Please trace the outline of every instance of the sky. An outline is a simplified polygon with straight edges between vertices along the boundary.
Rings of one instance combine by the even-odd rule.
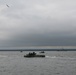
[[[34,46],[76,46],[76,0],[0,0],[0,48],[9,47],[17,47]]]

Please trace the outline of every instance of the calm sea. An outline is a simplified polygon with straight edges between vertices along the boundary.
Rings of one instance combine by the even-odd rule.
[[[23,56],[28,53],[30,52],[26,51],[22,52],[16,51],[0,51],[0,75],[76,75],[76,51],[45,51],[45,53],[43,53],[47,56],[44,58],[24,58]],[[40,54],[38,53],[40,52],[36,51],[37,54]]]

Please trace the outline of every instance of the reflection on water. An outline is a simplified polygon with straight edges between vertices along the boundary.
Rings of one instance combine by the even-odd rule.
[[[70,51],[72,52],[67,51],[69,52],[66,52],[62,51],[64,52],[60,52],[54,51],[54,52],[52,51],[48,52],[46,51],[45,53],[46,57],[44,58],[25,58],[23,57],[25,53],[26,54],[29,52],[13,52],[9,51],[11,52],[0,52],[0,75],[76,75],[76,54],[75,50],[74,52]],[[39,53],[38,51],[37,53]]]

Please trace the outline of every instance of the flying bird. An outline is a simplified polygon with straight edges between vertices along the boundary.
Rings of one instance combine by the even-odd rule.
[[[10,6],[6,4],[7,8],[8,7]]]

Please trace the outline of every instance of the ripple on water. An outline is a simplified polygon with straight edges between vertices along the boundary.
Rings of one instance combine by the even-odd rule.
[[[0,57],[6,57],[8,56],[2,55],[0,55]]]

